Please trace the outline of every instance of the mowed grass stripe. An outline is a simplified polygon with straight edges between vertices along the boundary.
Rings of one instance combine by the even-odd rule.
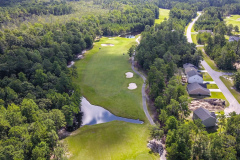
[[[136,44],[135,38],[131,39],[123,38],[119,37],[115,37],[112,39],[105,37],[100,40],[101,41],[95,43],[93,49],[87,52],[84,59],[76,62],[77,69],[80,76],[76,79],[74,79],[74,83],[80,86],[82,93],[92,104],[101,106],[107,109],[115,115],[128,118],[139,119],[143,120],[147,122],[145,115],[142,108],[142,102],[141,91],[143,80],[138,75],[134,74],[133,78],[127,79],[125,75],[126,72],[133,72],[131,68],[131,64],[129,62],[129,57],[127,54],[128,49],[133,45]],[[134,90],[128,90],[128,83],[135,83],[139,87]],[[114,44],[114,46],[101,46],[101,44]]]

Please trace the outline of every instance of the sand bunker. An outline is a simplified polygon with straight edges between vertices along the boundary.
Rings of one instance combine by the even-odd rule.
[[[126,78],[132,78],[133,77],[133,73],[131,72],[127,72],[126,74],[125,72]]]
[[[137,88],[137,85],[134,83],[130,83],[128,88],[129,90],[133,90]]]
[[[101,44],[101,46],[115,46],[112,44]]]

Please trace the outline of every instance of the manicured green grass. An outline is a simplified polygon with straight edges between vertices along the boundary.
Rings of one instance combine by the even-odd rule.
[[[196,39],[197,35],[198,34],[191,34],[191,35],[193,42],[193,43],[197,45],[198,44],[197,41],[197,37]]]
[[[101,106],[105,108],[114,114],[118,116],[129,118],[137,119],[146,120],[146,118],[142,108],[142,100],[141,91],[143,80],[138,75],[134,74],[133,78],[127,79],[125,73],[128,72],[133,72],[131,68],[131,64],[129,62],[129,57],[127,51],[132,45],[136,44],[135,38],[131,39],[124,38],[118,37],[114,37],[111,39],[104,37],[100,41],[95,43],[94,48],[87,52],[84,59],[76,62],[77,69],[79,76],[77,79],[74,79],[74,83],[80,86],[82,94],[89,100],[92,104]],[[135,83],[139,87],[134,90],[130,90],[127,88],[129,83]],[[114,44],[114,46],[101,46],[101,44]]]
[[[207,84],[207,88],[210,89],[219,89],[217,85],[215,84]]]
[[[160,8],[159,10],[160,14],[159,15],[159,19],[155,19],[155,24],[159,24],[164,21],[165,17],[167,20],[169,18],[169,14],[170,10],[168,9],[162,9]]]
[[[233,82],[221,76],[220,78],[225,85],[235,98],[240,104],[240,92],[239,92],[233,88],[231,87],[235,87],[234,86]]]
[[[81,128],[74,132],[72,136],[68,137],[63,141],[68,144],[68,148],[72,156],[68,159],[75,160],[83,159],[86,160],[154,160],[159,159],[159,156],[149,153],[151,151],[147,147],[147,140],[149,136],[149,126],[145,124],[144,125],[138,124],[133,124],[124,122],[116,121],[92,126],[85,126]]]
[[[231,15],[231,17],[223,19],[225,20],[223,21],[225,21],[227,25],[232,24],[233,26],[237,26],[236,25],[240,28],[240,20],[237,19],[240,19],[240,15]]]
[[[206,81],[213,81],[213,80],[210,75],[206,72],[202,72],[201,74],[203,75],[203,80]]]

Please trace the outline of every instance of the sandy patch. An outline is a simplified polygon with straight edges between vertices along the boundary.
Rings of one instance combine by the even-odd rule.
[[[236,64],[232,65],[236,67],[236,69],[240,69],[240,63],[234,63]]]
[[[237,21],[240,21],[240,18],[238,18]]]
[[[115,46],[112,44],[101,44],[101,46]]]
[[[134,83],[130,83],[128,87],[129,90],[133,90],[137,88],[137,85]]]
[[[110,39],[115,39],[113,38],[107,38]]]
[[[202,107],[210,111],[220,111],[224,109],[225,107],[225,101],[221,99],[200,99],[198,100],[192,100],[190,104],[189,103],[189,108],[192,112],[193,111],[201,107]]]
[[[125,72],[126,78],[132,78],[133,77],[133,73],[131,72],[127,72],[126,74]]]

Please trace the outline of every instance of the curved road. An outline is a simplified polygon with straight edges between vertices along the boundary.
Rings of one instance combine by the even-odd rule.
[[[238,102],[225,85],[222,81],[221,82],[220,76],[226,75],[230,75],[231,73],[218,72],[213,70],[206,62],[204,59],[201,63],[202,65],[218,86],[219,88],[222,92],[230,104],[230,106],[226,108],[225,107],[224,113],[225,111],[225,115],[227,115],[232,112],[234,111],[239,114],[240,112],[240,104]],[[190,24],[187,30],[187,38],[189,43],[193,43],[191,36],[191,29],[196,21],[200,17],[201,13],[199,11],[199,16],[196,17]]]
[[[149,121],[151,125],[155,125],[155,124],[152,118],[149,113],[147,108],[147,104],[146,102],[147,96],[145,92],[146,83],[145,85],[146,79],[144,75],[143,75],[134,68],[134,55],[132,58],[132,66],[131,66],[133,71],[137,74],[143,79],[144,83],[142,87],[142,97],[143,109],[145,113],[145,114]],[[139,40],[141,36],[139,36],[136,40],[136,41],[139,45],[140,41]]]

